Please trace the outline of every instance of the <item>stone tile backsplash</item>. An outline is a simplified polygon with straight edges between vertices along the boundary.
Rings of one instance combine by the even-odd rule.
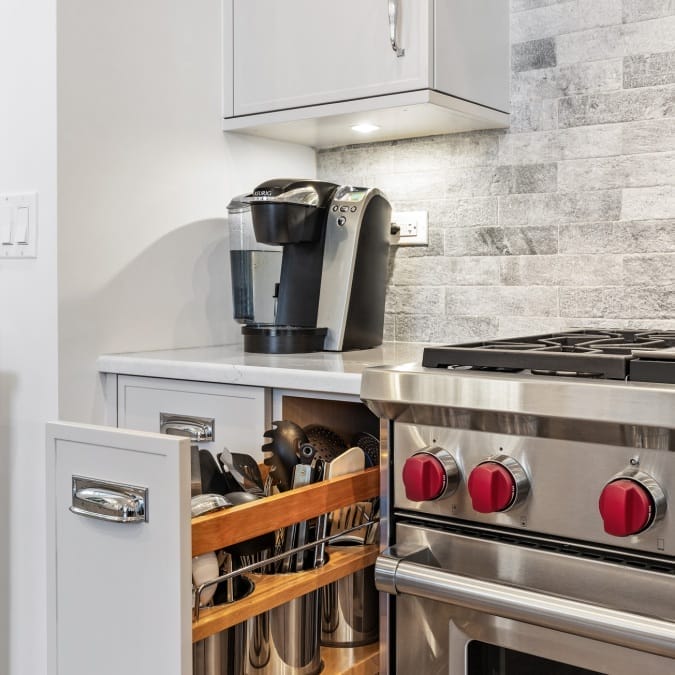
[[[416,340],[446,343],[576,327],[657,326],[675,330],[675,0],[511,0],[512,76],[512,108],[510,128],[330,149],[318,153],[319,176],[328,180],[377,186],[387,194],[396,210],[426,210],[429,214],[429,247],[393,249],[386,307],[385,338],[403,341]]]

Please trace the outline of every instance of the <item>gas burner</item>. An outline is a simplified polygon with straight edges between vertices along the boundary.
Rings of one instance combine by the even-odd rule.
[[[515,372],[527,369],[536,375],[547,375],[621,380],[630,379],[644,381],[675,382],[675,361],[672,356],[675,345],[675,331],[618,329],[603,330],[589,328],[548,334],[476,342],[425,349],[422,366],[436,368],[464,368],[502,372]],[[662,354],[669,354],[664,366],[655,367],[655,362]],[[635,374],[631,369],[635,364]],[[636,351],[641,358],[636,358]]]

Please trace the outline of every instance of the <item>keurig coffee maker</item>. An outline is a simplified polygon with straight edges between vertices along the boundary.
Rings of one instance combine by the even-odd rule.
[[[374,347],[382,342],[390,234],[391,206],[378,189],[343,186],[316,180],[274,179],[261,184],[250,195],[239,199],[249,205],[257,244],[282,248],[280,278],[274,289],[274,320],[261,322],[254,317],[245,321],[242,330],[245,351],[264,353],[296,353],[325,350],[334,351]]]

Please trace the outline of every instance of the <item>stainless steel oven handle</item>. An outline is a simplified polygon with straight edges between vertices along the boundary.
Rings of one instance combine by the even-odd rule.
[[[388,549],[379,556],[375,565],[375,582],[378,590],[393,594],[407,594],[443,603],[469,608],[477,611],[646,652],[675,658],[675,623],[640,615],[628,613],[582,602],[465,576],[427,565],[401,558]]]

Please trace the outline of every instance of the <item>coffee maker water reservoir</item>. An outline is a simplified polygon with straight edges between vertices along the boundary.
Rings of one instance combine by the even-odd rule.
[[[244,201],[244,195],[232,199],[227,208],[228,214],[229,240],[233,309],[234,318],[240,323],[247,324],[258,323],[273,324],[275,320],[277,291],[281,271],[282,247],[257,242],[254,232],[250,205]]]

